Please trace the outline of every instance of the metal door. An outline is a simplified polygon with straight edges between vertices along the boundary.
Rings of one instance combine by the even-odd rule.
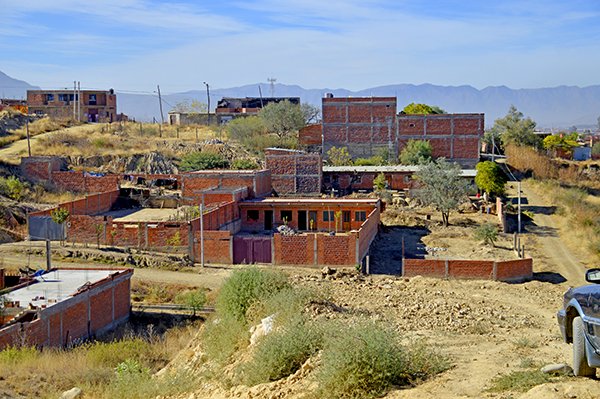
[[[272,263],[271,252],[271,236],[260,236],[256,237],[248,236],[239,236],[234,238],[233,247],[234,257],[234,264]]]

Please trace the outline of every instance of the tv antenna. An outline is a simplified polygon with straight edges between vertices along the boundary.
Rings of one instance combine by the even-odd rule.
[[[275,78],[268,78],[267,81],[269,82],[270,86],[270,96],[273,97],[274,97],[275,86],[275,82],[278,80]]]

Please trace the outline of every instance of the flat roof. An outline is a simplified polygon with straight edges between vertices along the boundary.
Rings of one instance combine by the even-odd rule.
[[[389,173],[398,172],[407,172],[412,173],[420,171],[420,166],[416,165],[387,165],[385,166],[323,166],[323,172],[342,173],[365,172],[378,173],[385,172]],[[475,177],[476,173],[476,169],[462,169],[461,173],[463,177]]]
[[[270,197],[268,198],[245,200],[239,203],[241,206],[246,205],[265,205],[288,204],[341,204],[352,205],[350,204],[358,205],[362,204],[371,205],[375,205],[380,201],[377,199],[353,198],[333,198],[329,197],[323,198],[294,198]]]
[[[177,216],[179,214],[183,215],[183,211],[179,208],[134,208],[132,209],[125,209],[105,212],[101,214],[104,216],[109,216],[113,217],[113,222],[160,222],[173,221]]]
[[[217,169],[211,169],[209,170],[202,170],[186,172],[182,173],[182,175],[207,174],[215,174],[236,175],[240,174],[245,175],[250,175],[254,174],[258,172],[264,172],[269,170],[265,169],[241,170],[237,170]]]
[[[56,269],[42,275],[41,277],[36,277],[36,282],[27,286],[7,293],[6,296],[8,300],[20,302],[20,307],[27,308],[30,304],[36,307],[40,307],[44,305],[48,307],[65,300],[77,293],[78,289],[88,283],[93,284],[106,278],[113,274],[128,271],[124,269],[105,270],[91,269]]]

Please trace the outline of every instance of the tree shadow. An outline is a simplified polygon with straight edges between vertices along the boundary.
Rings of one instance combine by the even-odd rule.
[[[546,237],[558,237],[558,233],[556,228],[545,226],[539,226],[534,223],[530,223],[532,224],[528,224],[526,230],[530,233],[537,236]]]
[[[531,212],[535,214],[538,214],[551,215],[555,214],[557,210],[557,206],[532,206],[526,205],[528,206],[522,206],[522,210]]]
[[[384,226],[371,246],[371,251],[369,273],[374,274],[384,274],[397,275],[402,273],[402,258],[412,258],[423,259],[427,254],[422,238],[431,233],[430,229],[419,227]],[[401,245],[404,240],[404,253]]]

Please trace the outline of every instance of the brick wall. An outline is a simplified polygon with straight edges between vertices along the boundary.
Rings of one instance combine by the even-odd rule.
[[[371,244],[375,238],[378,232],[379,223],[380,219],[380,213],[379,208],[375,208],[367,216],[367,220],[363,223],[358,231],[359,249],[357,260],[360,262],[367,254],[369,250]]]
[[[408,277],[419,275],[430,277],[467,279],[477,279],[507,281],[513,281],[526,280],[531,278],[533,274],[533,261],[531,258],[508,261],[466,260],[445,260],[423,259],[403,259],[403,271],[402,275]]]
[[[60,204],[55,208],[64,208],[68,210],[70,215],[92,215],[109,211],[117,200],[120,192],[117,190],[97,194],[89,195],[82,199],[81,199]],[[32,216],[49,216],[54,208],[43,211],[33,212],[28,215]]]
[[[351,266],[356,264],[356,242],[357,238],[356,234],[337,234],[331,237],[329,234],[315,233],[302,234],[290,236],[284,236],[277,233],[273,235],[274,255],[273,263],[280,265],[302,265],[314,267],[325,265]]]
[[[119,189],[119,176],[115,175],[93,176],[87,175],[82,172],[66,171],[56,171],[51,173],[51,182],[59,189],[68,191],[92,193],[100,193],[117,190]]]
[[[299,144],[303,146],[322,146],[322,124],[312,124],[306,126],[299,131]]]
[[[233,237],[230,231],[204,231],[203,235],[204,245],[204,257],[205,263],[228,264],[233,264],[232,243]],[[200,231],[196,231],[194,237],[194,258],[196,262],[200,261],[202,251],[201,246]]]
[[[322,164],[322,159],[319,153],[308,153],[294,150],[278,149],[271,148],[265,150],[266,160],[266,167],[271,171],[272,185],[274,190],[279,194],[313,194],[320,193],[321,188]]]
[[[63,301],[40,311],[37,319],[31,322],[16,323],[0,329],[0,349],[23,342],[29,345],[38,346],[61,346],[66,345],[77,339],[85,339],[113,328],[127,319],[130,311],[130,279],[133,273],[132,269],[117,271],[105,279],[94,284],[86,290],[78,293]]]
[[[195,173],[183,174],[181,176],[182,196],[199,200],[203,191],[210,189],[221,188],[234,188],[247,187],[249,197],[261,197],[270,194],[271,190],[271,175],[269,170],[258,170],[254,171],[203,171]]]
[[[396,137],[396,112],[397,102],[395,97],[372,97],[368,98],[322,98],[322,109],[323,119],[322,123],[323,145],[323,151],[324,155],[332,147],[347,147],[352,157],[368,157],[374,155],[382,149],[390,149],[395,157],[397,148]]]
[[[36,156],[34,157],[25,157],[21,158],[21,163],[20,167],[22,176],[26,179],[33,182],[44,181],[46,182],[51,180],[51,176],[52,172],[59,171],[67,167],[66,159],[58,157]]]
[[[323,182],[322,187],[324,192],[330,192],[332,188],[339,190],[343,193],[352,192],[358,190],[373,190],[374,184],[374,179],[380,174],[373,172],[339,172],[323,171]],[[401,190],[413,188],[415,186],[415,182],[412,176],[414,172],[408,172],[400,171],[398,172],[385,172],[384,174],[388,183],[388,188],[394,190]]]

